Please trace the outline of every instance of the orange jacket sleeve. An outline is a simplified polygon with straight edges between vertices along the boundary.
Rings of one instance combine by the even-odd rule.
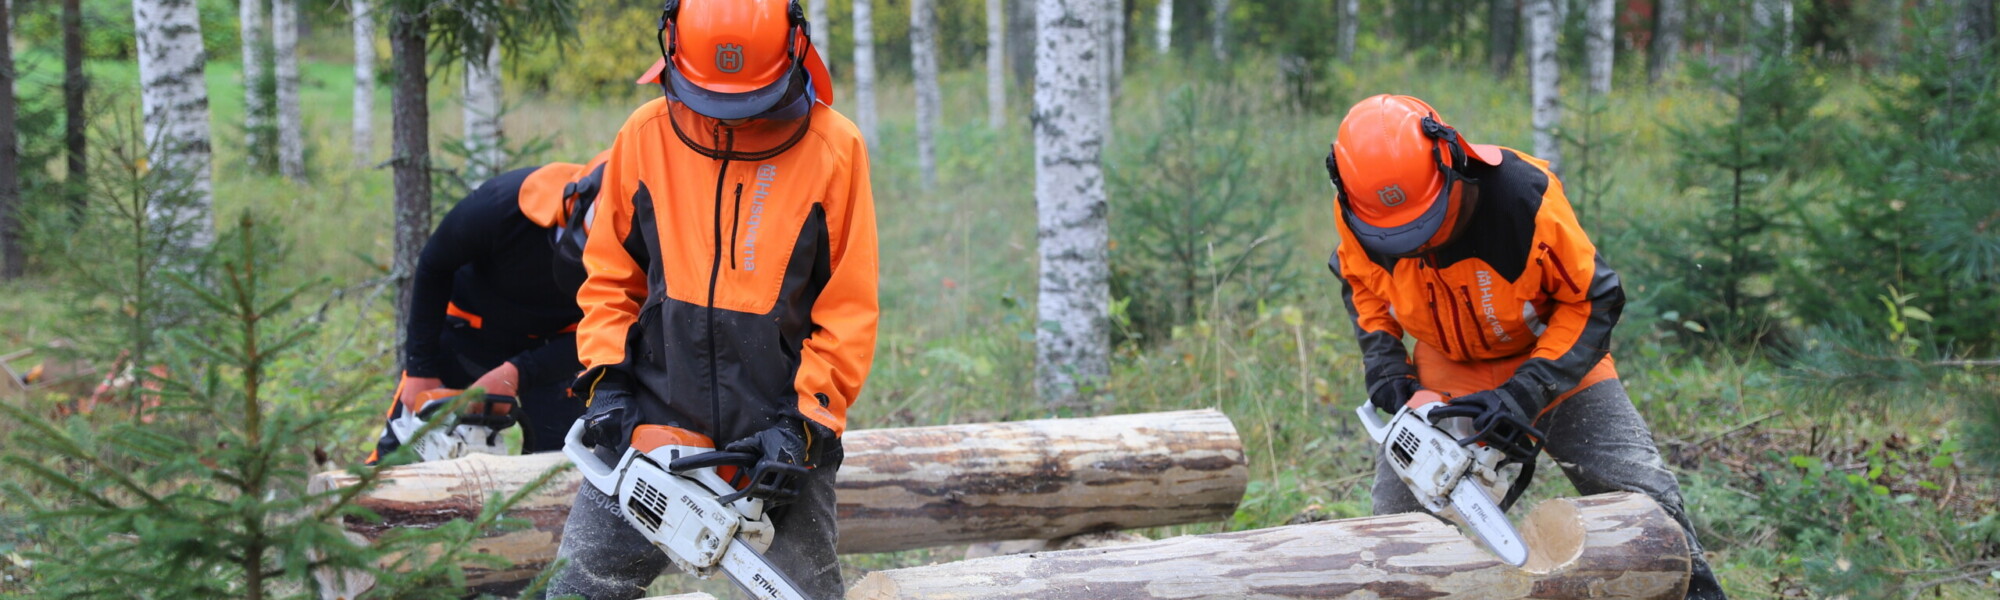
[[[851,164],[834,171],[824,203],[830,249],[830,277],[814,303],[810,316],[816,329],[803,343],[800,366],[794,381],[800,413],[840,435],[846,430],[848,408],[858,395],[868,375],[874,354],[879,313],[877,290],[879,266],[876,227],[867,151],[858,135],[842,157]]]
[[[636,323],[647,294],[646,271],[641,258],[628,251],[627,241],[633,230],[633,196],[638,190],[638,174],[629,172],[631,161],[614,160],[607,163],[583,257],[586,278],[578,292],[578,303],[584,315],[577,329],[577,349],[584,373],[575,384],[575,392],[589,401],[597,387],[609,376],[620,383],[630,374],[625,370],[627,331]],[[621,152],[633,151],[622,132],[609,153],[615,158]]]
[[[1550,184],[1536,218],[1534,246],[1530,251],[1543,285],[1555,305],[1529,359],[1519,367],[1504,387],[1525,405],[1524,409],[1535,415],[1554,398],[1572,389],[1610,352],[1612,330],[1621,315],[1625,298],[1618,275],[1605,263],[1574,216],[1558,182]]]

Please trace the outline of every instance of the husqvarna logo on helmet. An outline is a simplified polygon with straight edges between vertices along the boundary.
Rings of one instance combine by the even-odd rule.
[[[738,44],[718,44],[715,61],[716,67],[724,73],[736,73],[744,67],[743,47]]]
[[[1398,206],[1406,201],[1406,195],[1398,185],[1393,184],[1377,191],[1378,199],[1384,206],[1391,207]]]

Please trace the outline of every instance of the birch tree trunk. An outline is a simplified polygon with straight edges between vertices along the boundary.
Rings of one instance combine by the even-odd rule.
[[[936,23],[933,0],[910,0],[910,39],[914,80],[918,166],[921,177],[921,188],[926,191],[936,189],[937,176],[935,140],[941,99],[938,87],[938,69],[935,36]]]
[[[1173,15],[1174,7],[1174,0],[1158,0],[1155,15],[1155,47],[1160,55],[1165,56],[1171,51]]]
[[[84,51],[80,0],[63,0],[62,19],[64,63],[65,145],[67,157],[66,189],[73,214],[80,215],[88,198],[87,174],[87,131],[86,96],[89,85],[84,69]]]
[[[1100,0],[1038,0],[1037,20],[1039,36],[1034,97],[1037,211],[1040,266],[1037,327],[1036,390],[1041,400],[1049,406],[1081,406],[1109,377],[1108,279],[1106,202],[1101,162],[1107,122],[1101,89],[1104,57],[1094,36],[1105,13]]]
[[[808,11],[808,20],[811,26],[811,43],[819,50],[823,60],[832,51],[830,36],[831,30],[827,7],[831,0],[810,0]],[[834,66],[829,64],[829,70]]]
[[[1753,60],[1761,57],[1766,48],[1776,49],[1783,56],[1789,56],[1791,51],[1793,3],[1789,0],[1753,0],[1751,4],[1751,15],[1754,32],[1753,39],[1762,41],[1749,44]]]
[[[1006,43],[1005,30],[1005,13],[1003,0],[986,0],[986,18],[987,34],[986,63],[988,114],[989,127],[995,129],[1003,127],[1006,121],[1005,66]]]
[[[1668,73],[1678,65],[1684,25],[1686,17],[1686,0],[1658,0],[1648,52],[1648,83],[1656,84]]]
[[[239,6],[239,33],[242,49],[242,75],[245,107],[244,120],[246,152],[263,154],[264,160],[252,160],[253,164],[268,165],[269,152],[276,146],[272,89],[264,85],[270,73],[267,69],[271,66],[267,55],[269,26],[264,7],[267,0],[241,0]]]
[[[149,218],[158,223],[178,223],[191,228],[186,240],[192,247],[206,247],[213,241],[214,229],[211,207],[211,151],[208,97],[205,81],[205,60],[196,0],[133,0],[144,131],[151,168],[169,175],[163,185],[153,191],[155,200],[149,208]]]
[[[398,284],[397,339],[402,339],[401,323],[405,322],[415,268],[423,246],[430,234],[432,193],[430,174],[427,52],[426,37],[430,28],[429,17],[419,14],[391,13],[390,34],[394,87],[392,100],[393,178],[395,189],[395,240],[393,272]]]
[[[372,164],[373,134],[372,108],[374,104],[375,64],[376,58],[374,18],[369,0],[350,0],[350,7],[354,48],[354,82],[352,134],[351,142],[354,164],[358,167],[366,167]]]
[[[22,232],[20,213],[22,202],[18,175],[20,159],[18,151],[17,106],[14,91],[18,83],[10,41],[13,29],[11,25],[12,11],[10,6],[0,5],[0,281],[9,281],[20,278],[25,273],[25,253],[21,238]]]
[[[1489,67],[1495,77],[1505,79],[1511,75],[1515,56],[1518,48],[1519,18],[1521,11],[1520,0],[1488,0],[1489,15],[1488,28],[1488,51]]]
[[[297,46],[299,31],[296,0],[271,0],[271,32],[273,44],[277,108],[277,132],[280,173],[296,182],[305,179],[303,125],[299,93],[299,68]]]
[[[1210,0],[1211,14],[1211,44],[1212,54],[1218,62],[1226,62],[1228,58],[1228,53],[1226,45],[1226,35],[1230,0]]]
[[[1615,42],[1614,20],[1616,9],[1616,0],[1589,0],[1586,12],[1586,36],[1585,40],[1590,92],[1601,96],[1608,94],[1611,88],[1614,64]]]
[[[1533,154],[1548,161],[1553,171],[1560,168],[1560,139],[1558,133],[1561,116],[1561,105],[1559,81],[1559,64],[1556,57],[1559,24],[1556,18],[1555,0],[1527,0],[1525,11],[1528,27],[1528,57],[1531,92],[1533,139]]]
[[[1342,61],[1349,61],[1353,59],[1358,32],[1359,18],[1359,0],[1339,0],[1339,19],[1336,46],[1337,58]]]
[[[871,0],[853,0],[852,9],[855,36],[854,57],[856,109],[855,122],[871,154],[876,145],[877,117],[875,89],[876,69],[874,57],[874,40],[872,28],[872,13]]]
[[[500,47],[497,39],[489,34],[486,41],[489,49],[481,56],[466,59],[462,91],[463,105],[464,141],[471,152],[467,159],[466,171],[468,183],[475,186],[505,169],[503,148],[504,136],[501,120],[502,108],[502,81]]]

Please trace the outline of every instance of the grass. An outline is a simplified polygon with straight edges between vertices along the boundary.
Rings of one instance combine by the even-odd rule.
[[[1995,480],[1955,458],[1954,388],[1939,383],[1900,401],[1866,395],[1808,402],[1782,369],[1754,355],[1697,354],[1673,345],[1643,305],[1647,283],[1627,277],[1637,305],[1620,328],[1619,366],[1632,396],[1682,480],[1691,513],[1729,590],[1737,597],[1927,592],[1950,598],[1991,598],[1994,582],[1976,578],[1931,588],[1841,588],[1835,575],[1874,565],[1901,586],[1930,581],[1997,551],[1975,525],[1995,513]],[[1142,177],[1149,165],[1131,162],[1122,147],[1149,134],[1171,92],[1189,84],[1238,98],[1248,109],[1241,123],[1257,141],[1241,159],[1258,165],[1293,251],[1282,275],[1297,284],[1280,295],[1258,298],[1228,286],[1167,338],[1120,348],[1105,413],[1216,407],[1232,417],[1247,449],[1253,482],[1242,506],[1230,521],[1145,532],[1155,536],[1270,527],[1307,515],[1349,517],[1367,515],[1372,451],[1349,411],[1361,401],[1360,358],[1323,259],[1335,243],[1322,161],[1340,110],[1295,111],[1278,94],[1271,65],[1248,59],[1230,71],[1150,63],[1138,57],[1119,103],[1107,170]],[[1051,417],[1032,395],[1035,252],[1032,148],[1025,95],[1015,93],[1005,130],[986,127],[981,72],[946,74],[939,191],[925,194],[916,183],[910,84],[892,78],[879,90],[883,121],[872,166],[881,238],[881,332],[872,377],[849,419],[859,428]],[[320,277],[316,364],[287,365],[277,380],[342,390],[325,401],[377,403],[391,390],[396,340],[377,278],[390,253],[390,186],[386,169],[354,169],[348,152],[349,72],[344,64],[308,60],[303,76],[312,181],[302,185],[245,170],[235,69],[228,63],[210,64],[218,215],[250,210],[277,217],[295,246],[287,258],[301,281]],[[1672,189],[1674,157],[1666,126],[1720,114],[1715,96],[1685,81],[1646,91],[1630,84],[1609,98],[1612,131],[1626,139],[1608,169],[1617,184],[1603,201],[1605,225],[1593,232],[1610,262],[1619,265],[1621,230],[1679,219],[1690,211],[1688,196]],[[1425,64],[1414,58],[1375,58],[1330,70],[1324,86],[1336,108],[1378,91],[1425,97],[1475,142],[1529,148],[1527,94],[1520,81],[1496,81],[1474,69]],[[607,144],[633,103],[568,101],[512,91],[508,135],[549,139],[548,160],[582,160]],[[63,331],[55,287],[62,274],[42,272],[0,290],[0,350],[45,342]],[[953,549],[848,557],[850,577],[868,569],[951,560]],[[452,84],[433,85],[434,136],[441,141],[459,130]],[[365,453],[376,423],[355,421],[329,450],[356,458]],[[1823,110],[1847,114],[1862,102],[1858,82],[1840,79]],[[1526,502],[1575,493],[1547,463]],[[136,79],[129,65],[95,64],[98,84],[110,90]],[[375,160],[388,153],[387,86],[378,87]],[[1826,540],[1799,525],[1843,514],[1852,520],[1822,528],[1850,538]],[[1895,550],[1875,559],[1845,553],[1870,547],[1871,535]],[[660,591],[694,586],[680,577],[655,584]],[[1971,374],[1968,380],[1997,386],[1990,375]]]

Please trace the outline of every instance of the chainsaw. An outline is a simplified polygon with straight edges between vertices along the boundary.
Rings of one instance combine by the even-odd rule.
[[[1429,417],[1433,410],[1447,405],[1444,397],[1433,391],[1421,390],[1385,424],[1376,415],[1374,406],[1366,401],[1356,411],[1372,439],[1384,448],[1385,459],[1427,512],[1452,516],[1469,527],[1491,552],[1507,563],[1518,567],[1525,564],[1529,553],[1519,533],[1505,517],[1505,512],[1532,477],[1534,453],[1539,451],[1538,442],[1528,441],[1526,450],[1509,454],[1499,446],[1518,447],[1514,444],[1487,444],[1484,435],[1473,430],[1471,417],[1447,417],[1434,424]],[[1501,474],[1510,468],[1520,468],[1511,486],[1506,486]],[[1505,501],[1496,504],[1491,491],[1506,488]]]
[[[582,440],[586,422],[578,419],[565,437],[564,451],[589,484],[615,500],[625,520],[668,556],[672,563],[684,571],[705,579],[720,571],[758,600],[806,600],[799,587],[761,555],[776,535],[762,500],[744,496],[729,482],[731,474],[756,463],[759,457],[752,453],[716,451],[710,438],[679,428],[644,424],[635,429],[629,446],[612,467]]]
[[[501,432],[515,423],[510,411],[516,402],[511,396],[487,395],[484,401],[469,407],[470,412],[448,412],[444,411],[462,391],[450,389],[435,389],[419,393],[417,399],[419,408],[415,410],[399,405],[386,426],[399,442],[412,446],[420,462],[455,459],[473,454],[505,455],[509,453],[501,437]],[[419,439],[416,434],[431,421],[441,416],[444,420]]]

